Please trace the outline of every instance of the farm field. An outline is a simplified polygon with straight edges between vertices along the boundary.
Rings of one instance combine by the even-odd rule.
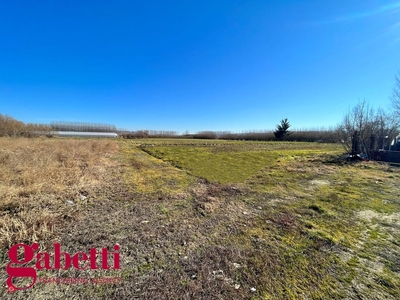
[[[36,283],[32,289],[8,294],[4,284],[0,287],[0,298],[5,299],[45,299],[49,298],[82,299],[363,299],[400,299],[400,169],[376,162],[346,163],[341,159],[342,147],[335,144],[285,142],[260,142],[166,139],[121,140],[83,139],[22,139],[0,138],[0,280],[6,281],[7,250],[14,244],[39,242],[42,251],[51,251],[54,243],[59,242],[63,250],[70,253],[120,245],[121,270],[75,270],[40,271],[39,277],[121,277],[121,283],[80,285]]]

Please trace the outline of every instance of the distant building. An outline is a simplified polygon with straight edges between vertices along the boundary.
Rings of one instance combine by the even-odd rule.
[[[390,150],[399,151],[400,151],[400,134],[398,135],[397,135],[395,139],[392,142],[390,148]]]
[[[376,160],[381,161],[400,164],[400,135],[399,133],[392,141],[389,147],[385,147],[385,149],[379,149],[381,150],[375,152],[374,155]]]

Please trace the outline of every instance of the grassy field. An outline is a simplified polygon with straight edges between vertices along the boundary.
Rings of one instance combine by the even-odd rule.
[[[70,285],[37,283],[33,289],[8,295],[4,287],[0,288],[1,298],[39,299],[56,298],[87,299],[378,299],[400,299],[400,169],[373,162],[349,164],[340,159],[342,148],[334,144],[274,142],[232,142],[209,140],[124,140],[0,139],[0,212],[1,280],[6,279],[7,249],[16,243],[37,241],[46,250],[56,241],[61,242],[64,251],[73,253],[91,248],[111,247],[117,243],[121,246],[121,271],[86,270],[46,271],[45,276],[81,277],[122,276],[122,283],[113,285]]]

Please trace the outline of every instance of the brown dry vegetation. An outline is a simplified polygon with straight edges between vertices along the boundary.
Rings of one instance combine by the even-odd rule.
[[[28,137],[32,137],[42,135],[50,135],[50,126],[43,124],[38,124],[28,123],[26,124],[11,117],[7,115],[0,114],[0,137],[15,137],[19,136]]]
[[[118,150],[118,143],[110,141],[96,140],[27,139],[0,138],[0,212],[1,216],[0,223],[0,248],[9,247],[17,242],[23,242],[30,243],[36,241],[48,240],[54,233],[54,227],[56,223],[61,224],[66,220],[72,219],[76,210],[71,203],[77,203],[84,204],[80,200],[80,195],[87,197],[86,202],[92,198],[95,191],[104,183],[104,179],[109,175],[109,168],[112,164],[108,156],[114,155]]]

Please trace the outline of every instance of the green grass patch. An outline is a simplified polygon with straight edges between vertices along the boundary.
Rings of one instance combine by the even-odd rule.
[[[206,286],[224,290],[226,298],[250,299],[327,299],[358,298],[395,299],[399,294],[399,261],[396,254],[400,250],[398,228],[390,216],[400,212],[399,189],[397,182],[399,170],[389,170],[387,166],[371,162],[355,164],[348,164],[336,158],[341,152],[340,146],[308,143],[260,143],[182,140],[139,140],[125,142],[123,152],[134,162],[128,168],[136,168],[137,178],[129,170],[127,180],[140,190],[141,184],[152,191],[171,193],[176,190],[186,193],[185,199],[157,203],[155,213],[158,220],[171,230],[171,239],[179,233],[185,235],[170,252],[179,252],[174,265],[174,274],[188,273],[187,277],[182,275],[177,281],[176,289],[188,290]],[[176,186],[169,190],[165,188],[165,182],[158,186],[157,179],[165,177],[175,177]],[[141,271],[148,275],[156,264],[142,266]],[[194,183],[194,177],[205,178],[207,182],[201,181]],[[185,263],[180,264],[181,257],[185,257]]]
[[[138,193],[148,196],[175,196],[184,192],[187,187],[195,181],[195,179],[187,174],[187,172],[176,168],[167,163],[148,154],[128,141],[120,141],[120,149],[124,162],[128,167],[123,175],[126,182]]]
[[[267,166],[270,167],[274,165],[278,166],[284,163],[289,163],[295,160],[295,157],[329,152],[338,152],[338,147],[334,145],[303,143],[254,143],[232,142],[226,142],[213,145],[192,146],[194,145],[150,145],[146,144],[141,146],[144,150],[155,157],[167,162],[176,167],[187,170],[192,175],[203,178],[211,182],[226,183],[242,183],[247,179],[260,171]]]

